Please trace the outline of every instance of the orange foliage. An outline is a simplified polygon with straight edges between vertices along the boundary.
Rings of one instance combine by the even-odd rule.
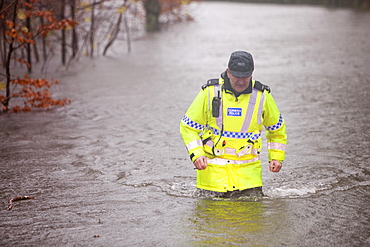
[[[64,19],[60,21],[57,20],[53,11],[36,9],[38,8],[33,4],[41,0],[19,0],[17,7],[19,13],[14,17],[13,15],[14,21],[8,14],[11,12],[1,12],[5,14],[0,15],[0,18],[4,20],[5,28],[6,26],[4,41],[7,46],[8,54],[12,54],[15,49],[26,47],[27,44],[33,44],[35,43],[34,39],[39,35],[46,37],[50,31],[64,29],[68,27],[74,27],[77,23],[71,19]],[[0,95],[0,102],[1,106],[0,111],[8,112],[19,112],[30,111],[34,108],[42,108],[47,109],[53,106],[63,106],[70,103],[69,99],[56,100],[52,98],[49,89],[59,82],[52,79],[52,83],[45,79],[33,79],[26,75],[22,78],[10,80],[11,75],[7,74],[5,78],[11,82],[6,84],[7,90],[7,96]],[[13,98],[18,98],[23,99],[23,107],[17,105],[10,108],[9,105],[9,101]],[[12,56],[12,59],[29,67],[32,66],[26,60]],[[33,24],[32,30],[29,30],[26,25],[24,19],[27,18],[31,19]],[[37,20],[40,17],[46,20],[45,24],[36,26]],[[13,93],[9,95],[10,89],[10,83],[13,87]],[[9,66],[10,60],[6,61]],[[17,46],[13,45],[17,42]]]
[[[10,81],[13,84],[21,85],[22,87],[17,93],[13,93],[10,97],[17,98],[25,98],[23,109],[19,106],[15,106],[11,108],[11,112],[31,111],[32,108],[42,108],[47,109],[53,106],[63,106],[69,104],[71,100],[67,99],[56,100],[52,98],[49,89],[51,87],[55,84],[58,84],[59,82],[55,80],[49,81],[45,79],[34,79],[30,78],[26,75],[24,75],[24,78],[19,78]],[[0,96],[0,101],[5,100],[5,97],[1,98]]]
[[[190,21],[194,19],[186,13],[185,12],[185,16],[179,16],[179,13],[176,13],[176,11],[181,9],[181,7],[182,7],[189,4],[191,2],[199,2],[202,0],[159,0],[159,1],[161,5],[161,14],[167,13],[171,13],[179,18],[177,19],[180,20],[184,20]]]
[[[16,40],[20,43],[23,44],[27,43],[32,44],[34,44],[34,40],[32,38],[32,33],[29,33],[22,25],[16,24],[13,22],[9,20],[7,20],[6,19],[5,24],[9,29],[10,30],[5,31],[5,35],[9,37],[10,39],[6,40],[10,43],[14,41],[12,40]]]
[[[28,68],[31,66],[28,62],[28,61],[25,60],[21,58],[14,58],[16,57],[12,58],[18,62],[25,64]]]
[[[180,8],[181,6],[181,0],[160,0],[161,6],[161,13],[171,12],[174,9]]]
[[[71,27],[73,28],[78,23],[71,19],[64,19],[58,22],[55,18],[54,15],[54,13],[50,11],[46,11],[42,10],[43,11],[38,11],[34,12],[35,17],[36,16],[40,16],[47,19],[49,23],[50,24],[48,24],[41,26],[38,27],[38,31],[42,36],[46,37],[49,32],[53,30],[55,30],[66,29],[67,27]]]

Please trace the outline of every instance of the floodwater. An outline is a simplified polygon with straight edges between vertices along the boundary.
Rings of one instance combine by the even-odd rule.
[[[72,105],[52,110],[0,116],[1,207],[0,246],[369,246],[370,158],[370,94],[370,14],[342,9],[336,10],[319,7],[209,2],[191,6],[194,22],[177,24],[133,44],[131,54],[127,54],[124,42],[115,44],[108,56],[85,60],[66,71],[58,71],[61,83],[54,96],[71,98]],[[178,128],[180,120],[201,86],[207,79],[217,77],[225,69],[229,55],[233,50],[246,50],[255,55],[255,78],[270,86],[275,99],[286,121],[289,141],[286,160],[279,174],[268,172],[266,147],[262,155],[265,199],[239,201],[215,200],[194,197],[195,173],[182,143]],[[9,198],[25,195],[37,197],[33,200],[16,201],[12,210],[6,211]]]

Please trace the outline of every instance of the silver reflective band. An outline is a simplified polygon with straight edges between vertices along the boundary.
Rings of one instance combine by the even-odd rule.
[[[220,130],[221,128],[222,130],[223,120],[223,101],[221,98],[221,100],[219,108],[219,113],[220,111],[219,117],[216,118],[216,122]],[[220,91],[220,90],[220,84],[214,86],[214,96],[217,97],[219,93],[220,92],[220,97],[222,98],[222,93],[224,92]]]
[[[250,163],[255,162],[261,159],[260,158],[259,156],[258,156],[254,158],[249,160],[232,160],[219,158],[215,158],[213,159],[207,158],[207,162],[208,164],[221,165],[226,165],[230,164],[241,165]]]
[[[203,146],[201,140],[197,139],[198,140],[195,140],[187,144],[186,145],[187,150],[189,151],[193,149],[198,147],[202,147]]]
[[[249,128],[253,114],[256,102],[256,101],[258,90],[254,88],[252,88],[252,92],[250,95],[250,97],[246,114],[243,125],[240,132],[247,132]]]
[[[268,149],[275,149],[285,151],[286,149],[286,145],[281,143],[272,142],[268,142]]]
[[[225,153],[230,155],[234,155],[240,157],[244,155],[240,155],[239,153],[239,156],[237,151],[236,153],[236,149],[230,148],[226,148],[226,149]],[[250,154],[257,155],[259,154],[259,150],[255,148],[252,148],[252,151],[247,153],[248,152],[244,153],[247,155]]]

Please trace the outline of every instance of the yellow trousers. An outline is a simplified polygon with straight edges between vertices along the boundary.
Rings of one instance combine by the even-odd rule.
[[[245,163],[242,161],[237,161],[217,158],[215,159],[208,159],[208,167],[204,170],[197,170],[197,182],[196,187],[202,189],[219,192],[222,192],[238,190],[243,190],[262,186],[262,168],[261,161],[258,159],[251,162]]]

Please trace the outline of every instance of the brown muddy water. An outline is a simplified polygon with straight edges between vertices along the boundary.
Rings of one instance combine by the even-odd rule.
[[[87,59],[58,76],[62,83],[54,96],[71,98],[71,105],[53,110],[0,116],[0,159],[1,171],[0,180],[1,202],[0,246],[369,246],[370,158],[370,120],[370,14],[348,10],[335,10],[318,7],[244,4],[238,3],[206,2],[191,6],[195,22],[177,24],[133,44],[131,55],[126,53],[125,43],[117,44],[107,57]],[[281,173],[275,174],[268,172],[266,148],[263,157],[264,192],[268,197],[252,201],[223,201],[193,197],[195,186],[195,174],[179,134],[179,122],[203,83],[210,78],[218,77],[225,68],[230,52],[241,49],[254,53],[256,67],[254,78],[268,84],[286,121],[289,140],[286,160]],[[15,202],[12,210],[6,211],[8,199],[22,195],[35,196],[35,199]]]

